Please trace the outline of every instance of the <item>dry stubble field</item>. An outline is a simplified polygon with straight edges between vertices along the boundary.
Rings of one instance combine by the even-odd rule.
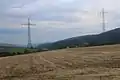
[[[52,51],[38,53],[26,55],[9,57],[1,58],[0,59],[0,80],[120,80],[120,45],[114,45],[110,46],[107,46],[83,48],[77,48],[67,49]]]

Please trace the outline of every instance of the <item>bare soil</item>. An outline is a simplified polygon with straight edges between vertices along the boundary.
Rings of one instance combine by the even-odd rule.
[[[0,80],[120,80],[120,45],[112,45],[110,46],[100,46],[84,48],[75,48],[67,49],[52,51],[37,53],[34,54],[16,56],[10,57],[6,57],[0,58]]]

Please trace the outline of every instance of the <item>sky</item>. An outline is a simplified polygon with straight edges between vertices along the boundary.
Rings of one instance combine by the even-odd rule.
[[[93,34],[97,34],[102,33],[102,18],[101,14],[102,8],[104,8],[106,13],[105,14],[106,31],[116,28],[119,28],[120,24],[120,5],[119,7],[120,0],[1,0],[0,3],[0,43],[20,44],[27,44],[27,26],[21,24],[26,24],[27,22],[27,18],[30,17],[31,21],[31,23],[36,24],[35,26],[31,26],[32,43],[39,43],[52,42],[68,38],[76,36],[88,35]]]

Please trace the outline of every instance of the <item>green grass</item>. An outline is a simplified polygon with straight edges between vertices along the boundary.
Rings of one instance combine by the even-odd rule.
[[[10,48],[10,53],[14,53],[12,52],[16,53],[19,52],[20,53],[24,53],[25,48]]]
[[[13,47],[15,48],[11,47],[6,47],[8,48],[3,48],[5,49],[0,52],[0,54],[1,52],[0,57],[13,56],[18,55],[22,55],[27,54],[34,53],[38,52],[38,49],[33,48],[35,49],[30,49],[22,47]]]
[[[11,48],[10,51],[11,53],[15,52],[16,53],[17,52],[24,53],[25,48]]]
[[[24,53],[25,49],[26,50],[29,52],[36,52],[37,50],[38,49],[33,49],[21,48],[12,48],[10,49],[10,53],[11,53],[15,52],[14,53],[20,52],[18,53]]]

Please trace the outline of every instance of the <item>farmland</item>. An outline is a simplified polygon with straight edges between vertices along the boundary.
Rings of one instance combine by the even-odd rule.
[[[120,45],[110,45],[108,46],[98,46],[94,47],[78,48],[72,48],[59,50],[43,52],[39,52],[35,54],[31,54],[14,56],[0,58],[0,80],[120,80]]]

